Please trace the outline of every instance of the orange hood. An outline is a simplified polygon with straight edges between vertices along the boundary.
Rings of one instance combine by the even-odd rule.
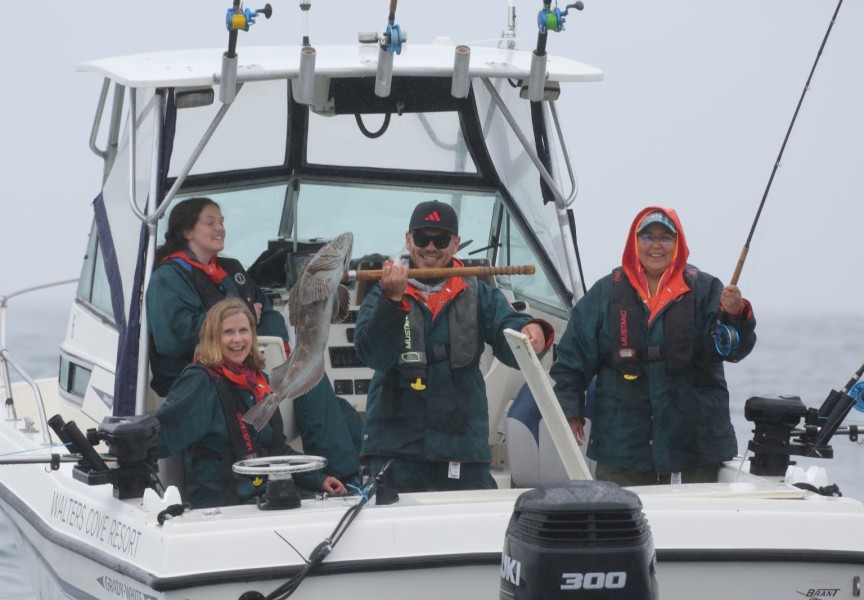
[[[650,309],[649,324],[656,316],[662,307],[668,306],[669,303],[689,290],[689,286],[684,282],[683,275],[689,255],[689,250],[684,232],[677,214],[674,210],[656,206],[650,206],[640,211],[631,225],[622,258],[622,267],[631,284]],[[662,276],[657,292],[654,296],[650,295],[647,279],[642,265],[639,259],[638,250],[637,230],[644,217],[648,214],[655,211],[659,211],[665,214],[674,224],[677,231],[675,252],[669,266]]]

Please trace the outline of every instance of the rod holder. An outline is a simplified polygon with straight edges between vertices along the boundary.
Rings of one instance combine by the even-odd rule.
[[[469,75],[470,57],[470,47],[466,45],[459,45],[455,47],[453,75],[451,89],[451,95],[455,98],[467,98],[470,90],[470,79]]]
[[[534,102],[538,102],[543,100],[546,77],[547,54],[538,55],[536,51],[532,54],[528,82],[528,99]]]
[[[301,50],[298,81],[294,93],[294,98],[298,103],[307,104],[312,104],[314,98],[316,50],[310,46],[305,46]]]
[[[220,100],[223,104],[231,104],[234,100],[236,96],[237,86],[237,74],[238,58],[236,54],[230,57],[228,52],[224,52],[222,58],[222,65],[219,96]]]
[[[377,67],[374,91],[375,95],[382,98],[389,97],[391,88],[393,64],[393,53],[388,52],[386,48],[379,46]]]

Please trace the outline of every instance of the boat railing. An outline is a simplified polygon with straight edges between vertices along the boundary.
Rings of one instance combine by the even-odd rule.
[[[50,446],[49,428],[43,400],[38,385],[22,366],[13,359],[7,347],[6,338],[7,327],[6,318],[10,299],[15,297],[50,288],[77,282],[78,278],[63,280],[27,288],[5,295],[0,295],[0,385],[5,391],[5,418],[12,421],[17,420],[17,414],[15,408],[9,369],[10,365],[25,381],[32,388],[42,427],[43,443]]]
[[[566,210],[573,204],[578,193],[578,183],[568,153],[554,101],[547,102],[555,124],[555,130],[563,153],[571,188],[570,194],[565,198],[563,189],[546,167],[529,140],[528,136],[523,132],[511,111],[489,79],[483,79],[483,84],[526,153],[550,191],[553,195],[560,228],[563,240],[569,240],[570,246],[565,254],[565,258],[568,270],[573,287],[574,298],[578,299],[581,295],[578,290],[582,283],[582,279],[579,267],[575,259],[578,253],[575,242],[569,232],[569,223]]]

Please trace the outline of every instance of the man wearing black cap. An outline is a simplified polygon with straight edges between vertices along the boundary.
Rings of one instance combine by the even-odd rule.
[[[367,397],[366,416],[361,455],[368,457],[373,474],[389,459],[399,492],[496,488],[489,466],[491,456],[488,444],[488,412],[484,380],[478,364],[485,344],[490,344],[497,359],[515,368],[519,368],[502,333],[507,328],[523,331],[537,354],[551,346],[554,334],[550,324],[514,310],[500,291],[472,277],[451,276],[433,280],[408,278],[408,268],[439,268],[464,266],[454,256],[460,244],[457,214],[450,205],[434,200],[418,204],[412,214],[406,235],[407,263],[394,262],[383,267],[381,280],[365,298],[357,319],[354,341],[359,357],[375,371]]]

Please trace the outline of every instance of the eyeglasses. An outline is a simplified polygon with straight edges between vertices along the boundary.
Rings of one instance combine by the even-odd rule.
[[[654,243],[658,243],[662,246],[666,248],[672,247],[675,244],[676,236],[669,234],[662,234],[658,236],[647,234],[640,234],[638,237],[639,242],[645,245],[650,245]]]
[[[431,241],[437,249],[444,249],[449,246],[453,238],[452,234],[442,234],[435,236],[431,236],[418,232],[412,232],[413,241],[416,246],[420,248],[425,248]]]

